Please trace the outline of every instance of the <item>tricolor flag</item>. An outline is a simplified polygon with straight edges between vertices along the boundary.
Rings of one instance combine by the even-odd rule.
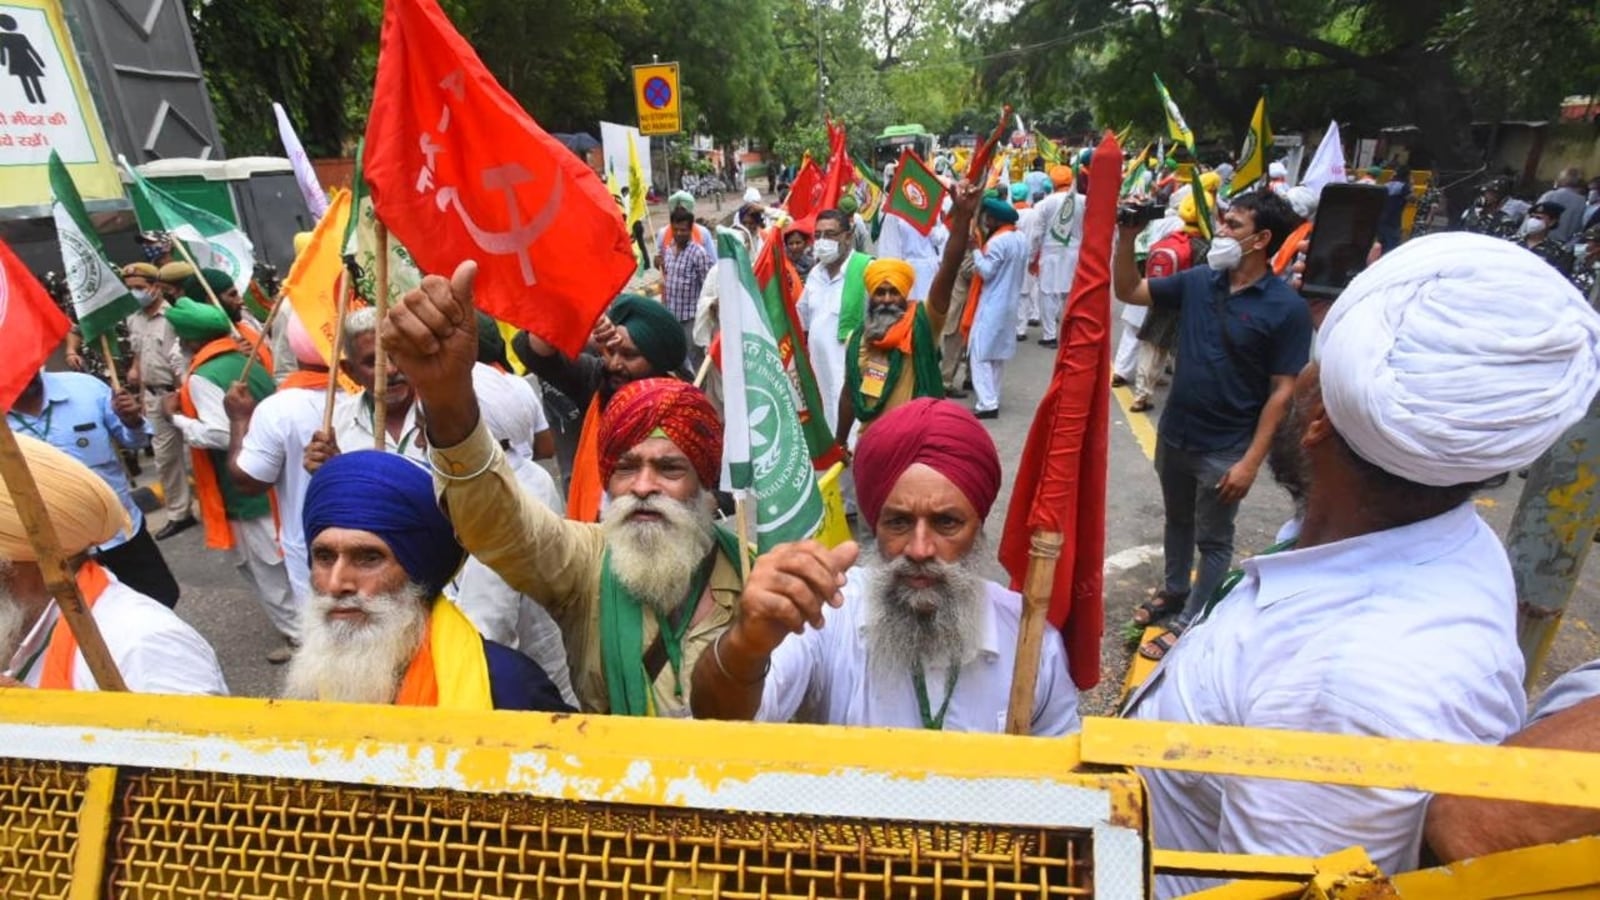
[[[132,179],[131,191],[142,197],[155,214],[162,228],[175,239],[183,241],[199,267],[217,269],[227,274],[242,293],[254,277],[255,262],[253,244],[240,227],[211,212],[181,201],[148,181],[131,166],[125,158],[119,157],[119,162]]]
[[[724,406],[723,488],[745,503],[754,521],[758,555],[782,543],[808,538],[817,532],[823,521],[823,505],[799,416],[800,400],[785,368],[773,325],[767,317],[745,247],[735,234],[724,230],[718,234],[719,259],[715,276],[719,278]]]
[[[139,309],[138,302],[127,288],[115,268],[106,260],[103,246],[69,172],[57,153],[52,149],[49,159],[49,176],[54,198],[52,210],[70,293],[84,343],[94,343],[104,334],[113,333],[117,322]]]
[[[1267,174],[1268,163],[1267,154],[1274,139],[1268,118],[1265,93],[1263,94],[1255,109],[1250,126],[1238,157],[1240,161],[1234,173],[1232,181],[1228,188],[1228,195],[1236,194],[1248,189]]]
[[[1153,75],[1167,120],[1169,136],[1175,141],[1183,144],[1189,149],[1191,157],[1195,155],[1195,142],[1193,134],[1173,99],[1158,75]]]
[[[884,212],[901,218],[923,235],[927,235],[938,221],[946,191],[944,185],[910,147],[903,150],[890,186]]]

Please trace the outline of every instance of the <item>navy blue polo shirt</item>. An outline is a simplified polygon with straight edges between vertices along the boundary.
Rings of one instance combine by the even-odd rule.
[[[1180,315],[1175,371],[1171,391],[1159,425],[1160,438],[1177,448],[1199,453],[1245,449],[1253,437],[1262,408],[1270,395],[1271,375],[1297,375],[1308,361],[1313,328],[1308,305],[1284,280],[1270,273],[1236,293],[1229,293],[1228,273],[1200,265],[1170,277],[1149,280],[1148,287],[1154,307],[1176,309]]]

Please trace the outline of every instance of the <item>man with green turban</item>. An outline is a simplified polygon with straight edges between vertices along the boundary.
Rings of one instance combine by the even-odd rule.
[[[276,390],[268,366],[259,363],[244,372],[247,357],[233,337],[228,316],[211,304],[183,298],[166,313],[184,351],[193,357],[180,391],[165,398],[169,414],[190,448],[195,492],[199,500],[207,548],[224,551],[255,592],[270,622],[291,646],[298,640],[299,609],[291,588],[280,547],[270,495],[249,495],[239,489],[230,475],[228,457],[232,427],[223,400],[231,385],[242,380],[257,403]],[[275,650],[272,660],[281,661],[288,658]]]
[[[667,377],[691,380],[683,365],[689,348],[684,331],[670,310],[654,298],[633,294],[620,295],[596,325],[591,337],[592,349],[570,360],[541,338],[521,331],[513,341],[513,349],[528,370],[571,402],[567,410],[553,410],[550,419],[557,431],[557,455],[567,479],[567,517],[580,521],[594,521],[598,515],[601,490],[597,439],[600,416],[614,394],[629,383],[648,378]]]
[[[847,227],[851,235],[852,245],[857,252],[871,254],[876,252],[875,242],[872,240],[871,229],[859,214],[859,201],[853,193],[845,193],[838,200],[837,209],[848,217]]]
[[[197,273],[188,277],[183,284],[184,296],[198,304],[210,306],[212,294],[221,303],[222,309],[239,335],[253,348],[263,339],[263,325],[247,310],[242,296],[230,275],[220,270],[212,268],[201,268]],[[276,370],[275,356],[270,345],[261,349],[260,360],[270,374]]]

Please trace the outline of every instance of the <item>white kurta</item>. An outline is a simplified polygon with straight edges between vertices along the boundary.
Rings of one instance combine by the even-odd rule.
[[[861,569],[852,569],[844,586],[842,607],[824,607],[824,626],[789,637],[774,651],[756,720],[772,722],[803,721],[821,724],[913,728],[924,727],[910,671],[884,681],[874,680],[867,651],[864,582]],[[985,582],[986,602],[982,607],[981,634],[976,658],[962,664],[944,721],[944,731],[1004,733],[1020,620],[1021,596],[992,582]],[[1080,731],[1077,690],[1069,677],[1062,643],[1054,628],[1047,626],[1036,683],[1032,735],[1053,736]],[[924,676],[931,713],[944,704],[948,667],[930,667]]]
[[[1010,359],[1016,352],[1015,315],[1028,258],[1028,240],[1026,235],[1016,229],[990,239],[984,250],[974,252],[973,260],[976,271],[984,280],[982,292],[971,330],[969,356],[974,361],[1001,361]]]
[[[1320,546],[1246,559],[1245,577],[1208,616],[1192,626],[1129,705],[1131,718],[1477,744],[1498,744],[1522,725],[1525,702],[1516,627],[1516,593],[1502,543],[1468,503],[1430,520]],[[1403,872],[1418,866],[1423,819],[1429,795],[1414,791],[1375,789],[1146,769],[1155,846],[1165,849],[1315,857],[1360,844],[1385,873]],[[1163,876],[1157,879],[1157,895],[1170,898],[1210,887],[1205,879]]]
[[[808,334],[808,352],[830,434],[836,429],[838,420],[838,403],[845,377],[845,342],[838,339],[838,333],[845,276],[849,270],[848,255],[835,273],[830,272],[827,265],[819,263],[809,273],[796,309],[800,325]]]
[[[1070,292],[1082,238],[1082,202],[1072,188],[1050,194],[1035,207],[1034,227],[1038,234],[1037,243],[1039,250],[1039,290],[1051,294],[1066,294]]]
[[[937,272],[944,243],[940,238],[947,236],[947,231],[938,224],[925,237],[897,215],[883,215],[877,247],[877,257],[884,259],[900,259],[910,264],[916,272],[916,279],[909,298],[914,301],[925,300],[932,281]]]
[[[280,389],[256,406],[236,460],[239,468],[252,478],[275,486],[278,505],[279,537],[290,584],[296,598],[303,603],[310,595],[309,566],[303,530],[302,512],[305,493],[311,476],[304,470],[304,454],[313,434],[321,429],[326,391],[301,388]]]

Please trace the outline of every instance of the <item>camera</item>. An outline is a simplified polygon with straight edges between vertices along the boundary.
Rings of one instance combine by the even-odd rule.
[[[1122,226],[1142,226],[1165,217],[1166,209],[1164,205],[1156,202],[1119,206],[1117,213],[1117,225]]]

